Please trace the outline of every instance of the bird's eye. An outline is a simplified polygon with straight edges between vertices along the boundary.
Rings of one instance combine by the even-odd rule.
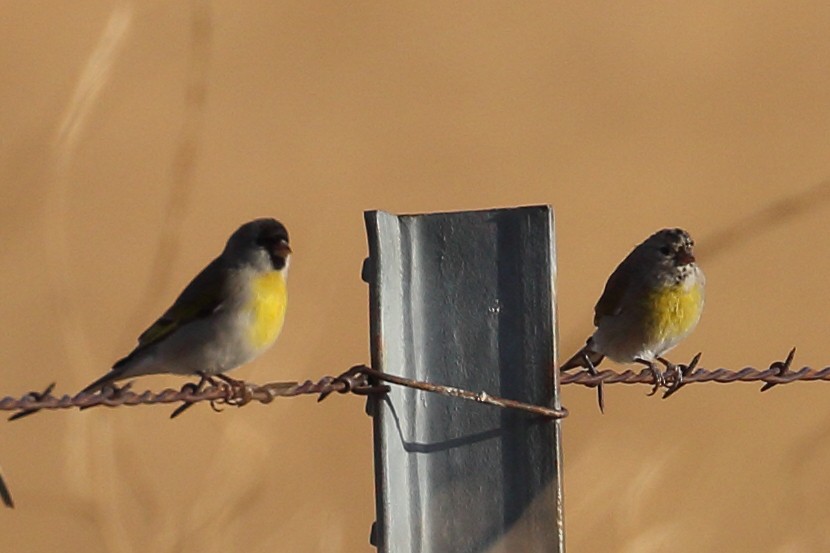
[[[666,256],[669,256],[671,253],[671,248],[667,246],[664,246],[659,249],[660,253]]]

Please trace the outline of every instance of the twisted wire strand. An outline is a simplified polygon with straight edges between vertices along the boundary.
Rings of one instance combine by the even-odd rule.
[[[110,407],[181,403],[183,407],[207,400],[215,407],[225,405],[240,407],[252,402],[270,403],[278,397],[292,397],[304,395],[318,395],[320,401],[332,393],[367,395],[387,392],[390,388],[379,381],[511,409],[515,409],[555,419],[564,418],[568,413],[566,409],[534,405],[491,395],[483,391],[473,392],[454,387],[419,381],[384,373],[363,365],[357,365],[337,377],[326,376],[317,381],[291,382],[275,382],[262,385],[240,382],[235,385],[223,382],[199,390],[190,383],[179,390],[167,389],[156,393],[148,391],[137,393],[130,390],[130,384],[120,388],[106,388],[100,392],[58,396],[52,395],[54,383],[41,392],[31,392],[19,398],[6,396],[0,399],[0,411],[16,411],[12,418],[18,418],[37,411],[75,408]],[[766,369],[746,367],[734,372],[723,368],[711,370],[696,367],[701,355],[697,355],[687,364],[671,365],[666,372],[664,399],[690,383],[714,382],[724,384],[739,382],[764,382],[761,391],[765,391],[776,385],[802,381],[830,381],[830,366],[818,369],[805,366],[797,370],[789,370],[796,350],[792,349],[783,361],[775,361]],[[654,375],[649,368],[638,372],[630,370],[619,372],[604,370],[591,374],[587,371],[561,374],[560,381],[563,385],[575,384],[592,387],[615,384],[646,384],[655,386]]]
[[[114,407],[153,404],[182,403],[170,417],[176,417],[193,404],[208,400],[215,409],[222,405],[240,407],[254,401],[267,404],[279,397],[292,397],[302,395],[318,395],[320,401],[332,393],[351,393],[359,395],[367,395],[389,392],[389,386],[375,384],[372,380],[389,382],[434,393],[527,412],[551,418],[565,418],[567,410],[534,405],[491,395],[485,392],[472,392],[454,387],[429,383],[386,374],[363,365],[357,365],[337,377],[326,376],[316,382],[308,380],[302,383],[290,382],[278,382],[261,385],[239,382],[235,384],[220,382],[200,390],[192,384],[187,384],[180,390],[167,389],[157,393],[149,392],[135,393],[129,389],[129,384],[121,388],[106,388],[100,392],[58,396],[51,395],[55,384],[51,384],[42,392],[31,392],[19,398],[7,397],[0,399],[0,410],[16,411],[9,420],[15,420],[42,410],[51,410],[75,408],[83,409],[101,406]]]
[[[782,374],[773,369],[762,369],[747,367],[734,371],[723,368],[708,370],[704,368],[695,369],[690,374],[683,377],[683,383],[698,383],[713,382],[723,384],[738,382],[762,382],[775,385],[780,384],[787,384],[798,381],[830,381],[830,367],[816,369],[805,366],[799,369]],[[603,370],[594,375],[584,372],[563,374],[560,381],[562,385],[575,384],[593,387],[600,383],[607,384],[654,384],[654,377],[648,368],[638,372],[630,370],[619,372],[608,370]]]
[[[0,410],[24,412],[78,408],[82,409],[101,406],[112,407],[178,403],[182,402],[187,404],[209,401],[219,405],[241,406],[251,402],[270,403],[277,397],[291,397],[303,395],[372,391],[378,388],[370,385],[365,375],[356,374],[336,378],[327,376],[315,382],[310,380],[303,382],[277,382],[260,385],[245,383],[240,386],[232,386],[223,382],[195,392],[192,385],[185,385],[181,390],[167,389],[156,393],[149,391],[138,393],[131,391],[128,385],[119,389],[107,388],[100,392],[58,396],[52,395],[53,383],[43,392],[31,392],[19,398],[7,397],[0,399]]]
[[[720,368],[711,370],[696,367],[702,354],[698,352],[688,364],[671,365],[671,370],[667,370],[665,376],[667,380],[666,389],[679,388],[676,378],[677,370],[682,374],[681,384],[712,382],[724,384],[736,382],[763,382],[762,392],[776,385],[800,381],[830,381],[830,366],[818,369],[805,366],[797,370],[790,370],[796,349],[792,348],[784,360],[773,361],[766,369],[745,367],[737,371]],[[560,378],[561,384],[578,384],[592,387],[602,384],[655,384],[652,370],[647,368],[638,372],[630,370],[619,372],[608,370],[599,371],[594,374],[587,372],[563,373]]]

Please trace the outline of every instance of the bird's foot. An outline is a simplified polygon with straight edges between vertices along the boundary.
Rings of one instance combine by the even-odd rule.
[[[666,370],[663,374],[665,387],[669,390],[676,389],[682,385],[684,374],[683,375],[682,365],[677,365],[663,357],[657,357],[656,360],[663,364]]]
[[[662,387],[666,387],[666,380],[664,374],[660,372],[654,361],[650,361],[638,358],[635,362],[645,365],[653,375],[653,383],[651,391],[646,395],[652,396]]]
[[[221,373],[214,375],[221,380],[233,389],[244,389],[248,384],[243,380],[238,380]]]
[[[227,398],[223,398],[215,401],[222,404],[226,404],[239,407],[248,403],[252,400],[254,386],[243,380],[238,380],[221,373],[215,376],[223,381],[230,389],[230,396]],[[212,400],[211,404],[215,411],[221,411]]]

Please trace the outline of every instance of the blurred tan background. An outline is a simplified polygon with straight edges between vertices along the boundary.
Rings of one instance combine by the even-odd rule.
[[[288,225],[294,249],[286,330],[271,353],[233,374],[256,381],[317,378],[368,360],[367,292],[358,272],[366,250],[361,211],[376,208],[406,213],[549,203],[556,209],[561,350],[564,357],[580,346],[590,330],[591,310],[609,273],[634,244],[664,225],[690,228],[708,278],[707,307],[699,330],[671,356],[682,361],[702,349],[704,367],[764,366],[798,345],[797,365],[828,365],[830,166],[830,5],[826,2],[551,2],[547,3],[469,2],[106,1],[6,2],[0,5],[0,325],[0,395],[18,395],[56,380],[59,392],[75,392],[109,367],[201,267],[220,251],[229,232],[253,216],[276,216]],[[215,414],[202,404],[171,423],[167,407],[47,413],[1,427],[0,460],[19,507],[0,511],[3,551],[226,552],[365,552],[374,506],[370,423],[358,397],[334,397],[321,405],[306,397]],[[564,424],[566,524],[568,552],[822,552],[830,550],[830,473],[830,405],[826,384],[793,384],[759,395],[757,385],[693,385],[667,402],[645,395],[647,387],[608,388],[606,416],[598,415],[592,390],[568,386],[563,397],[572,414]],[[152,377],[137,387],[181,386],[175,377]]]

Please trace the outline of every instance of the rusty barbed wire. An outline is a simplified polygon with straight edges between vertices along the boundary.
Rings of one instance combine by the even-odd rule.
[[[439,385],[410,379],[389,374],[364,366],[357,366],[350,369],[359,371],[378,380],[452,397],[459,398],[510,409],[519,410],[553,419],[560,419],[568,416],[568,411],[565,407],[553,408],[530,404],[491,395],[486,392],[472,392],[455,387]]]
[[[234,386],[222,381],[198,391],[193,384],[186,384],[180,390],[168,389],[156,393],[148,391],[137,393],[130,390],[130,384],[119,388],[106,388],[100,392],[58,396],[52,395],[53,383],[43,392],[30,392],[20,398],[6,397],[0,399],[0,410],[17,411],[16,416],[42,410],[53,410],[77,408],[83,409],[102,406],[112,407],[177,403],[190,404],[207,401],[217,405],[227,405],[240,407],[251,402],[270,403],[276,398],[335,393],[370,393],[384,391],[368,382],[368,376],[354,373],[337,377],[326,376],[315,382],[310,380],[303,382],[278,382],[259,385],[244,383]]]
[[[175,417],[194,404],[208,400],[216,411],[223,405],[239,407],[252,402],[269,403],[278,397],[292,397],[302,395],[318,395],[320,401],[332,393],[365,395],[389,392],[389,386],[372,382],[384,381],[425,391],[531,413],[551,418],[564,418],[569,413],[563,408],[557,409],[520,402],[491,395],[485,392],[472,392],[455,387],[424,382],[386,374],[363,365],[357,365],[336,377],[326,376],[315,382],[308,380],[302,383],[292,382],[278,382],[260,385],[243,382],[217,382],[201,390],[192,383],[185,384],[180,390],[168,389],[155,393],[148,391],[137,393],[130,390],[130,383],[120,388],[108,387],[100,392],[58,396],[51,395],[55,383],[49,385],[43,392],[31,392],[19,398],[7,397],[0,399],[0,410],[16,411],[9,420],[15,420],[42,410],[52,410],[76,408],[84,409],[101,406],[113,407],[160,404],[183,403],[170,416]]]
[[[766,370],[748,366],[736,371],[720,368],[711,370],[697,367],[701,354],[699,353],[687,364],[674,365],[683,377],[677,382],[676,372],[667,369],[665,376],[666,380],[664,398],[669,397],[686,384],[711,382],[726,384],[737,382],[764,382],[761,391],[766,391],[777,385],[801,381],[830,381],[830,366],[818,369],[805,366],[797,370],[790,370],[796,349],[792,348],[784,360],[773,361]],[[638,372],[631,370],[620,371],[604,370],[591,374],[587,372],[563,373],[560,378],[561,384],[578,384],[590,387],[612,384],[647,384],[655,386],[654,375],[650,369],[646,368]]]
[[[83,409],[102,406],[111,407],[182,403],[173,416],[196,403],[207,401],[217,410],[222,406],[240,407],[252,402],[270,403],[278,397],[293,397],[303,395],[318,395],[320,400],[333,393],[365,395],[383,393],[390,389],[384,382],[505,408],[514,409],[555,419],[567,417],[568,411],[564,408],[558,409],[525,403],[495,396],[483,391],[474,392],[455,387],[414,380],[381,372],[364,365],[356,365],[337,377],[325,376],[317,381],[291,382],[277,382],[260,385],[243,382],[236,383],[218,382],[200,390],[192,383],[186,384],[179,390],[167,389],[157,393],[148,391],[137,393],[130,390],[130,383],[120,388],[105,388],[102,392],[58,396],[52,395],[53,383],[42,392],[31,392],[19,398],[7,397],[0,399],[0,411],[14,411],[11,420],[39,411],[78,408]],[[747,367],[734,371],[723,368],[711,370],[696,367],[702,354],[698,354],[687,364],[671,365],[666,372],[663,397],[667,398],[687,384],[707,382],[725,383],[744,382],[764,382],[761,391],[765,391],[777,385],[801,381],[830,381],[830,367],[815,369],[806,366],[796,370],[790,370],[795,352],[794,347],[784,360],[771,363],[767,369]],[[620,372],[604,370],[591,374],[585,371],[561,374],[560,381],[562,385],[575,384],[591,387],[614,384],[648,384],[657,392],[653,373],[649,368],[638,372],[631,370]]]

